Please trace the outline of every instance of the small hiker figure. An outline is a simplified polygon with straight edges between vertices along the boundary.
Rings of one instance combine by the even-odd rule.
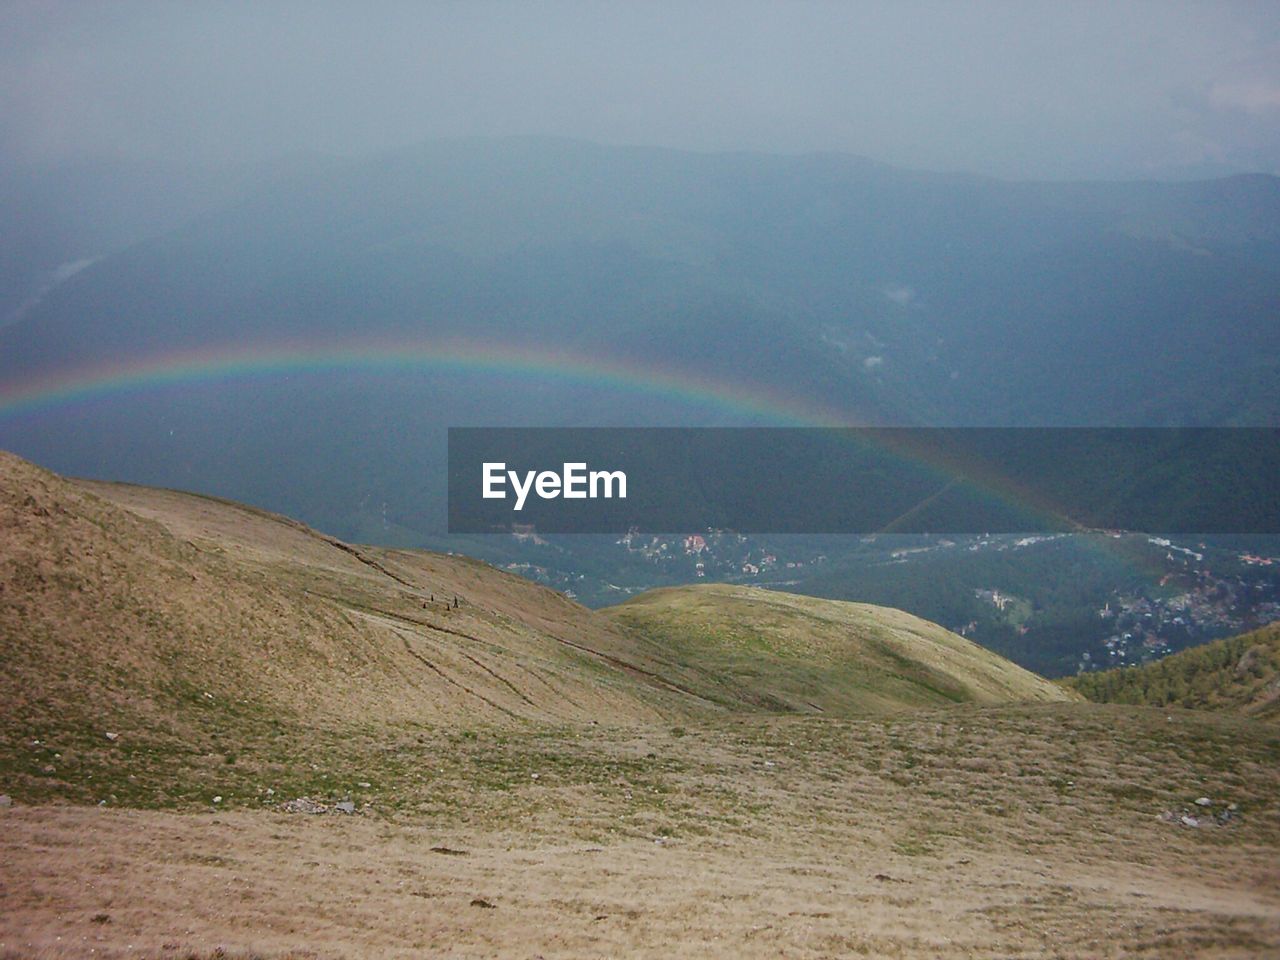
[[[458,597],[455,595],[453,599],[453,608],[458,609],[459,604]]]

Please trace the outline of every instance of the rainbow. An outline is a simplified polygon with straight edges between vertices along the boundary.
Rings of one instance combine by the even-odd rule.
[[[749,388],[693,371],[661,368],[563,349],[543,349],[463,339],[318,343],[314,340],[245,346],[208,346],[77,367],[0,383],[0,423],[119,396],[180,389],[188,386],[355,372],[486,376],[587,386],[680,401],[767,425],[840,427],[863,426],[850,413],[784,394],[759,384]],[[1060,512],[998,474],[980,470],[969,474],[987,497],[1049,517],[1061,518]],[[929,451],[914,448],[909,441],[885,445],[894,455],[937,467]]]
[[[186,386],[358,371],[442,375],[468,374],[590,386],[678,401],[777,426],[864,426],[852,413],[802,400],[759,385],[749,388],[692,371],[661,368],[562,349],[545,349],[456,339],[436,341],[391,341],[351,343],[282,342],[267,346],[210,346],[83,366],[0,383],[0,426],[9,421],[120,396],[181,389]],[[1008,478],[989,474],[972,477],[991,498],[1057,517],[1060,512],[1011,484]],[[1099,555],[1122,556],[1103,536],[1086,536],[1084,544]],[[1126,565],[1142,578],[1154,582],[1160,570],[1143,570],[1126,557]],[[895,453],[927,462],[921,452],[899,448]]]
[[[556,381],[666,398],[711,407],[778,425],[801,426],[854,426],[857,420],[844,413],[757,386],[749,389],[696,372],[664,369],[561,349],[550,350],[454,339],[443,341],[364,342],[360,344],[300,342],[248,347],[212,346],[84,366],[0,383],[0,420],[126,394],[180,388],[188,385],[357,371],[400,373],[457,373]]]

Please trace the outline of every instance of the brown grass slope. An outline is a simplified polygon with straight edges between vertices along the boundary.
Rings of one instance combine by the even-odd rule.
[[[472,722],[510,718],[546,721],[610,719],[626,723],[708,707],[653,672],[642,656],[630,656],[630,641],[603,619],[559,593],[467,557],[348,544],[291,519],[237,503],[190,493],[123,484],[77,481],[80,486],[140,516],[159,522],[168,532],[261,578],[290,589],[309,605],[321,600],[335,604],[363,628],[389,633],[414,656],[445,688],[435,711],[425,713],[422,702],[404,703],[386,719]]]
[[[1073,695],[948,630],[901,611],[859,603],[835,601],[742,586],[708,584],[652,591],[603,612],[633,636],[638,646],[658,644],[669,662],[667,672],[704,697],[732,706],[752,706],[785,711],[861,715],[952,703],[999,703],[1072,699]]]
[[[1254,631],[1189,649],[1146,665],[1084,674],[1063,682],[1093,701],[1155,706],[1180,706],[1185,708],[1230,711],[1266,720],[1280,720],[1280,623],[1275,623]]]
[[[0,815],[0,958],[212,958],[420,960],[427,957],[557,958],[910,958],[914,960],[1280,957],[1280,729],[1228,714],[1061,703],[992,707],[961,706],[856,720],[790,715],[729,715],[692,726],[582,726],[573,730],[492,727],[466,739],[438,729],[395,745],[406,759],[395,767],[363,748],[347,762],[372,787],[352,793],[364,816],[304,816],[239,801],[216,779],[206,785],[225,799],[183,812],[16,804]],[[1204,818],[1207,824],[1191,829],[1168,813]],[[1219,826],[1214,818],[1234,805],[1232,820]]]
[[[430,724],[609,719],[625,722],[687,715],[697,702],[611,656],[594,653],[593,642],[618,643],[598,617],[549,590],[470,561],[446,557],[406,559],[350,547],[293,522],[240,506],[175,492],[68,481],[10,455],[0,455],[0,690],[6,744],[72,727],[100,742],[105,733],[144,728],[198,744],[200,731],[223,724],[227,733],[291,723],[327,727],[373,722]],[[537,626],[554,621],[563,639]],[[456,593],[462,599],[458,610],[445,607]]]

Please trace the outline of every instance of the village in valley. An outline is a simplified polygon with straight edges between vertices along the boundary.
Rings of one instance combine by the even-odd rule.
[[[747,536],[727,531],[708,530],[704,533],[696,533],[674,537],[654,536],[631,531],[616,541],[617,546],[654,563],[685,567],[691,564],[693,579],[727,579],[752,578],[780,570],[798,571],[826,562],[827,556],[820,554],[780,559],[774,548],[765,547]]]
[[[1146,589],[1113,592],[1096,612],[1100,622],[1106,629],[1098,650],[1081,649],[1077,672],[1143,664],[1215,638],[1236,634],[1280,620],[1280,594],[1275,573],[1280,570],[1280,559],[1245,551],[1209,559],[1205,543],[1195,550],[1161,537],[1146,537],[1146,543],[1162,553],[1165,570]],[[974,598],[991,605],[1025,634],[1032,611],[1031,603],[996,588],[975,588]],[[955,628],[963,636],[975,632],[976,621]],[[1215,573],[1211,564],[1225,564],[1228,569]]]

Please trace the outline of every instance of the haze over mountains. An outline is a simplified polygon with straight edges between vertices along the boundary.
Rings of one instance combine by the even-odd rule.
[[[0,330],[0,389],[8,402],[126,370],[145,376],[193,358],[213,362],[255,351],[280,357],[275,373],[244,378],[229,368],[150,392],[120,391],[0,419],[0,444],[63,471],[202,489],[292,513],[338,534],[411,543],[438,531],[443,426],[470,423],[607,424],[799,422],[806,418],[908,424],[1274,424],[1280,329],[1273,323],[1280,286],[1280,180],[1260,175],[1190,183],[1035,184],[906,171],[839,155],[696,154],[540,139],[442,141],[357,162],[298,157],[270,175],[191,176],[192,193],[175,206],[121,192],[118,174],[96,186],[82,170],[75,177],[84,211],[121,207],[43,245],[10,238],[3,275],[11,322]],[[42,192],[28,193],[19,231],[48,232],[60,175],[49,173]],[[461,344],[524,361],[518,373],[449,361]],[[375,367],[351,357],[364,349],[413,354],[400,368]],[[301,342],[340,359],[310,366],[297,356]],[[599,370],[629,370],[629,386]],[[22,259],[45,249],[40,271]],[[158,187],[165,201],[183,190]]]

